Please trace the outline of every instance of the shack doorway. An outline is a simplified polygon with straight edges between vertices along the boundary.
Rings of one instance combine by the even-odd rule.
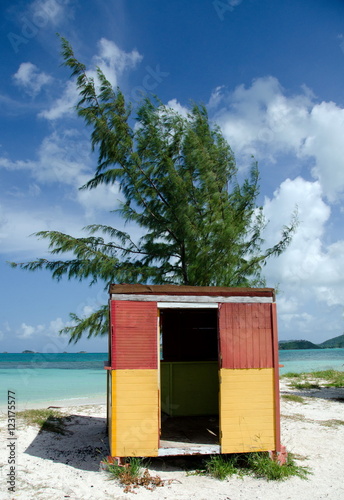
[[[219,368],[218,311],[217,304],[210,308],[176,308],[160,309],[160,436],[159,455],[177,454],[204,453],[219,453]]]

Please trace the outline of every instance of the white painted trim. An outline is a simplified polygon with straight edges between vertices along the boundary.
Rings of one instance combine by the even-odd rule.
[[[217,303],[273,303],[273,297],[242,296],[209,296],[205,295],[195,296],[169,295],[155,295],[151,294],[147,295],[143,294],[111,294],[111,299],[114,300],[137,301],[146,301],[178,303],[200,303],[204,304]]]
[[[199,454],[204,455],[213,454],[217,454],[221,453],[220,445],[202,444],[187,444],[184,448],[183,443],[177,443],[181,446],[170,447],[166,447],[159,448],[158,452],[158,456],[191,455]]]
[[[184,302],[158,302],[156,306],[160,309],[184,309],[188,308],[197,309],[218,309],[218,303],[206,303]]]

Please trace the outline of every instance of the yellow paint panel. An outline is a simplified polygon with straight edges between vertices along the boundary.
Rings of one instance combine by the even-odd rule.
[[[220,428],[222,433],[221,448],[221,453],[233,453],[253,451],[266,451],[275,449],[274,391],[273,369],[269,368],[262,369],[220,369]]]
[[[110,446],[111,455],[123,457],[136,456],[158,456],[159,431],[159,421],[158,374],[157,370],[149,369],[140,369],[126,370],[112,370],[112,420]]]

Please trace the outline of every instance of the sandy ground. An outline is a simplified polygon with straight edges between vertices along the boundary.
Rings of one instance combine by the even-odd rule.
[[[173,482],[152,492],[141,487],[135,493],[124,493],[123,488],[99,467],[101,459],[108,454],[107,440],[105,428],[105,404],[63,407],[63,413],[73,416],[67,424],[68,434],[62,436],[47,432],[38,433],[38,427],[28,426],[18,418],[15,444],[16,448],[16,492],[8,492],[7,476],[9,469],[8,459],[10,451],[6,416],[2,413],[0,417],[0,499],[55,499],[87,500],[110,498],[114,500],[135,499],[168,500],[218,500],[289,499],[306,500],[323,499],[344,500],[344,411],[344,389],[308,391],[303,394],[306,398],[304,404],[282,399],[282,443],[295,454],[300,465],[309,466],[312,473],[306,481],[295,477],[282,482],[268,481],[251,477],[234,477],[221,481],[203,476],[188,475],[182,469],[183,459],[179,461],[179,467],[156,458],[150,465],[150,473]],[[291,391],[282,381],[281,395]]]

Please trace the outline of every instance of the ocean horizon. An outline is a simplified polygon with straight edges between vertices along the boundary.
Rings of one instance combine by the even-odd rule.
[[[69,401],[73,404],[92,401],[96,399],[106,403],[106,371],[103,366],[108,357],[107,353],[0,353],[0,407],[4,408],[7,404],[7,390],[15,392],[18,409],[27,408],[31,404],[36,404],[47,402]],[[282,375],[288,372],[309,372],[330,369],[344,371],[344,349],[279,350],[280,373]]]

